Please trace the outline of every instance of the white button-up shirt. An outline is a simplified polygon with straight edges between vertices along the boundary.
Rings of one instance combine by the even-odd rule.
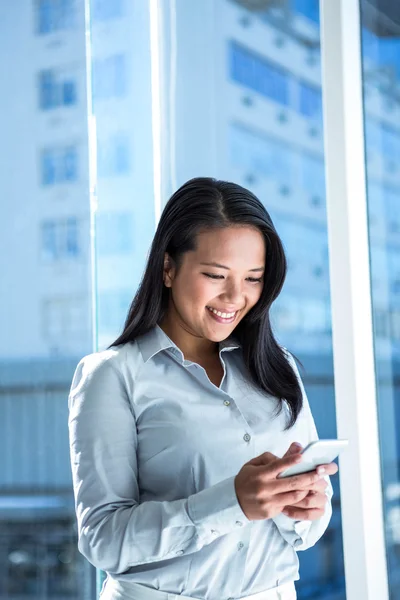
[[[281,457],[294,440],[304,445],[319,438],[294,358],[287,354],[302,386],[304,406],[294,427],[284,432],[288,415],[286,404],[278,416],[273,415],[279,400],[256,389],[247,379],[240,346],[232,337],[220,343],[220,356],[225,373],[219,387],[211,383],[203,367],[184,359],[182,352],[157,325],[150,332],[130,343],[84,357],[77,366],[69,397],[69,426],[71,459],[80,551],[90,562],[127,586],[132,582],[167,592],[211,600],[224,600],[250,595],[299,578],[297,551],[309,548],[322,536],[330,520],[332,489],[328,476],[327,502],[324,516],[315,521],[296,521],[282,514],[270,519],[250,521],[243,512],[236,496],[234,480],[243,465],[251,459],[267,451]]]

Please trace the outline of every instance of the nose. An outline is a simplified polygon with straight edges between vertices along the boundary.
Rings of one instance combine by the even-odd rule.
[[[229,304],[236,306],[241,306],[243,294],[242,289],[242,283],[238,281],[230,280],[232,281],[227,282],[224,291],[221,295],[221,300]]]

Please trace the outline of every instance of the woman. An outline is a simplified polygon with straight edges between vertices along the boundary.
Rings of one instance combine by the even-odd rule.
[[[101,595],[102,600],[170,600],[176,597],[209,600],[227,600],[249,597],[259,600],[296,598],[294,582],[298,577],[297,551],[315,545],[330,521],[332,488],[328,477],[338,471],[335,463],[324,466],[326,470],[278,480],[278,473],[300,461],[300,448],[318,436],[294,358],[274,339],[269,316],[270,306],[280,293],[286,274],[286,261],[282,243],[265,208],[251,192],[236,184],[198,177],[184,184],[169,200],[160,219],[142,282],[131,305],[122,335],[107,350],[84,357],[76,369],[69,400],[70,449],[79,536],[78,550],[94,565],[108,573]]]

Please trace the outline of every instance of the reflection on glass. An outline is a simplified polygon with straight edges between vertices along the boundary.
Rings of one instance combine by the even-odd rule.
[[[398,92],[400,81],[400,16],[397,3],[382,4],[372,0],[361,4],[363,80],[366,146],[368,206],[372,292],[379,428],[380,432],[386,542],[390,596],[391,600],[400,600],[400,389],[399,384],[400,362],[400,135],[400,104]]]

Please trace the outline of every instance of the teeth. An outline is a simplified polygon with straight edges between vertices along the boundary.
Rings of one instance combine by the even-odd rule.
[[[226,319],[231,318],[236,314],[236,312],[230,313],[221,312],[214,309],[210,307],[207,307],[210,311],[219,316]]]

